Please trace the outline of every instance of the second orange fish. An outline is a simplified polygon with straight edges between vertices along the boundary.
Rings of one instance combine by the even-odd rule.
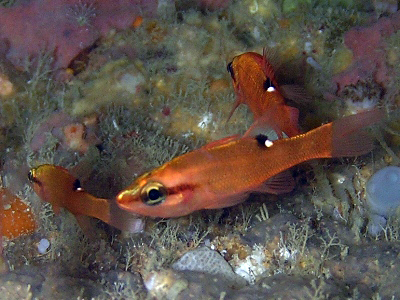
[[[247,52],[237,56],[228,64],[227,68],[232,78],[233,84],[237,99],[229,115],[228,121],[233,113],[240,104],[247,104],[253,114],[254,118],[260,125],[264,123],[267,124],[275,130],[279,138],[283,138],[283,133],[290,137],[300,134],[300,130],[298,126],[298,120],[299,112],[297,108],[286,105],[283,88],[278,85],[274,72],[273,67],[268,60],[265,51],[263,55],[253,52]],[[295,98],[301,98],[301,93],[292,93]],[[288,99],[292,97],[285,95]],[[267,117],[267,120],[262,119]]]

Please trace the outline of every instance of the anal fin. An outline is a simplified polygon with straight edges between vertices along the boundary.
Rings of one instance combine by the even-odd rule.
[[[291,192],[294,188],[295,186],[295,182],[290,170],[286,170],[272,177],[262,184],[259,189],[256,190],[259,192],[263,192],[277,195]]]

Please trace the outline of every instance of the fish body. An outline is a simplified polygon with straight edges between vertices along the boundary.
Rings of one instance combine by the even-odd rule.
[[[274,74],[273,67],[266,58],[266,54],[262,55],[254,52],[247,52],[233,58],[232,62],[228,64],[227,68],[232,78],[233,85],[236,95],[236,101],[229,115],[228,121],[233,113],[240,104],[247,104],[253,115],[255,120],[261,120],[266,115],[268,115],[268,124],[272,124],[279,137],[283,137],[282,131],[289,137],[300,134],[300,130],[298,126],[298,119],[299,113],[298,109],[285,104],[285,98],[282,90],[278,84]]]
[[[33,189],[42,200],[51,203],[55,213],[59,213],[61,208],[65,208],[75,216],[82,228],[84,220],[82,216],[94,217],[119,229],[131,232],[137,232],[141,231],[143,224],[138,218],[118,208],[116,204],[107,199],[95,197],[81,188],[79,180],[69,173],[69,171],[63,167],[49,164],[44,164],[30,170],[28,177],[33,185]]]
[[[197,210],[222,208],[232,206],[244,201],[250,192],[258,192],[272,191],[278,194],[289,190],[285,181],[284,171],[295,165],[312,159],[359,155],[369,152],[373,146],[371,139],[361,129],[382,119],[382,113],[378,110],[374,110],[347,117],[337,121],[323,125],[306,133],[290,138],[277,140],[273,142],[268,141],[264,136],[222,139],[220,143],[216,142],[178,157],[156,169],[139,177],[135,182],[117,195],[117,203],[123,209],[136,214],[154,217],[176,217],[189,214]]]
[[[59,213],[61,208],[65,208],[73,214],[76,215],[84,215],[97,218],[109,224],[110,217],[109,210],[110,212],[109,204],[107,199],[97,198],[83,190],[80,186],[79,180],[62,167],[48,164],[44,164],[36,168],[31,169],[28,176],[30,180],[33,184],[33,188],[41,199],[52,204],[55,213]]]

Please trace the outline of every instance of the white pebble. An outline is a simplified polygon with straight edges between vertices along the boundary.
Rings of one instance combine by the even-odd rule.
[[[45,239],[41,239],[38,244],[38,249],[39,253],[44,254],[47,250],[49,248],[50,244],[49,240],[48,240],[44,238]]]

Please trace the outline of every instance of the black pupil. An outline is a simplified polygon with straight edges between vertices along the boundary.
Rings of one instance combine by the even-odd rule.
[[[148,193],[148,198],[151,200],[156,200],[162,196],[160,191],[157,189],[151,189]]]

